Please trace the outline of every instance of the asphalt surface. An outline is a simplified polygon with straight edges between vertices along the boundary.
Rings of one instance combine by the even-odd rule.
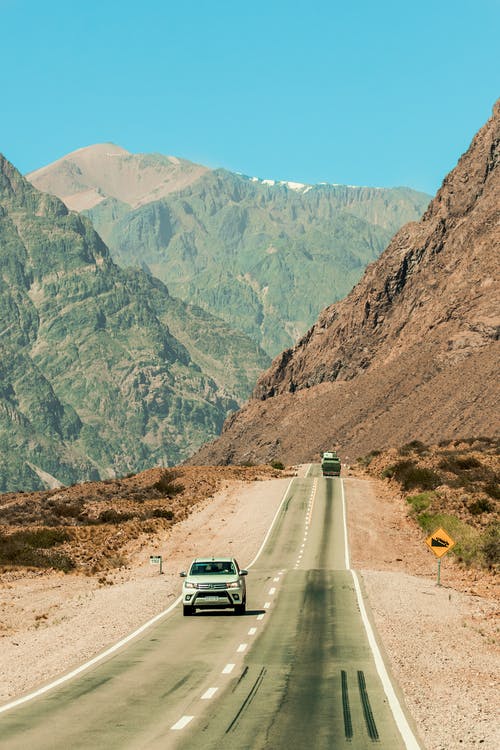
[[[117,749],[202,748],[224,750],[358,749],[379,747],[389,750],[418,747],[400,735],[378,674],[361,617],[354,581],[346,554],[341,479],[324,479],[315,465],[307,478],[297,478],[291,484],[266,545],[247,577],[247,614],[235,617],[231,612],[200,612],[190,618],[183,618],[180,605],[164,619],[111,658],[44,696],[0,715],[0,747],[10,750]],[[239,560],[243,568],[250,561]]]

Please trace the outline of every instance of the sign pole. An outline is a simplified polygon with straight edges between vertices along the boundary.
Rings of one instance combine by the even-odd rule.
[[[441,585],[440,581],[441,567],[441,559],[438,559],[438,566],[437,581],[437,585],[439,586]],[[161,569],[160,567],[160,571],[161,573]]]
[[[160,555],[160,566],[159,573],[161,576],[162,572],[162,558]]]

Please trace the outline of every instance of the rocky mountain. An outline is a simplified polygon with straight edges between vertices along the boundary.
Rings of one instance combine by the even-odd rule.
[[[252,400],[226,423],[222,437],[195,456],[193,462],[221,463],[278,459],[289,462],[310,460],[334,445],[351,459],[371,450],[419,439],[425,442],[499,433],[498,339],[499,335],[500,179],[500,100],[491,118],[473,140],[471,146],[445,180],[420,222],[407,224],[395,236],[379,260],[369,266],[360,282],[344,300],[325,309],[315,324],[295,346],[279,355],[257,384]]]
[[[325,305],[344,296],[360,278],[367,264],[379,256],[396,230],[407,221],[419,218],[427,205],[430,197],[406,188],[386,189],[326,185],[307,185],[250,178],[220,169],[212,171],[186,161],[154,154],[134,155],[110,143],[81,149],[27,176],[35,186],[60,196],[70,207],[85,211],[120,265],[146,267],[157,277],[164,281],[173,295],[214,314],[246,334],[272,356],[296,341],[308,328]]]
[[[88,219],[70,211],[58,198],[37,191],[0,155],[0,458],[2,465],[0,491],[34,489],[139,470],[163,462],[176,463],[219,432],[227,412],[235,407],[267,360],[266,355],[240,333],[204,311],[172,298],[164,284],[144,271],[118,268]]]

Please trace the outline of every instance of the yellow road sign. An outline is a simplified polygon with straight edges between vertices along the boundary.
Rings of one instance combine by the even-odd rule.
[[[440,558],[446,554],[456,543],[443,528],[440,527],[425,540],[427,545],[436,556]]]

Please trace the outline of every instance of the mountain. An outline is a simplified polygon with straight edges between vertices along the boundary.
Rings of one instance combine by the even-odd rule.
[[[210,314],[171,297],[164,283],[141,270],[121,270],[111,259],[107,248],[86,218],[71,211],[57,198],[34,189],[7,160],[0,156],[0,371],[0,459],[2,463],[0,491],[36,489],[133,471],[163,462],[176,463],[219,432],[228,410],[234,409],[268,358],[255,344]]]
[[[207,168],[176,157],[163,156],[159,154],[132,154],[124,149],[111,143],[104,143],[77,150],[49,165],[31,173],[28,178],[39,190],[57,195],[72,210],[80,211],[92,208],[110,197],[133,208],[156,200],[190,185],[206,172]]]
[[[197,453],[192,462],[217,463],[280,460],[288,463],[316,459],[321,451],[336,446],[349,457],[416,439],[429,442],[460,437],[497,434],[499,429],[499,319],[500,195],[499,168],[500,100],[495,106],[492,117],[477,134],[470,147],[450,173],[420,222],[406,224],[395,236],[379,260],[369,266],[360,282],[344,300],[326,308],[313,326],[294,347],[281,353],[259,380],[251,401],[227,421],[221,438]]]
[[[366,265],[378,257],[400,225],[420,217],[431,197],[406,188],[384,189],[326,185],[309,185],[252,178],[222,170],[209,170],[189,162],[155,154],[133,155],[110,143],[83,148],[27,176],[35,186],[61,197],[70,207],[84,210],[120,265],[146,268],[166,283],[173,296],[195,304],[243,332],[272,356],[296,341],[305,332],[325,305],[344,296],[360,278]]]

